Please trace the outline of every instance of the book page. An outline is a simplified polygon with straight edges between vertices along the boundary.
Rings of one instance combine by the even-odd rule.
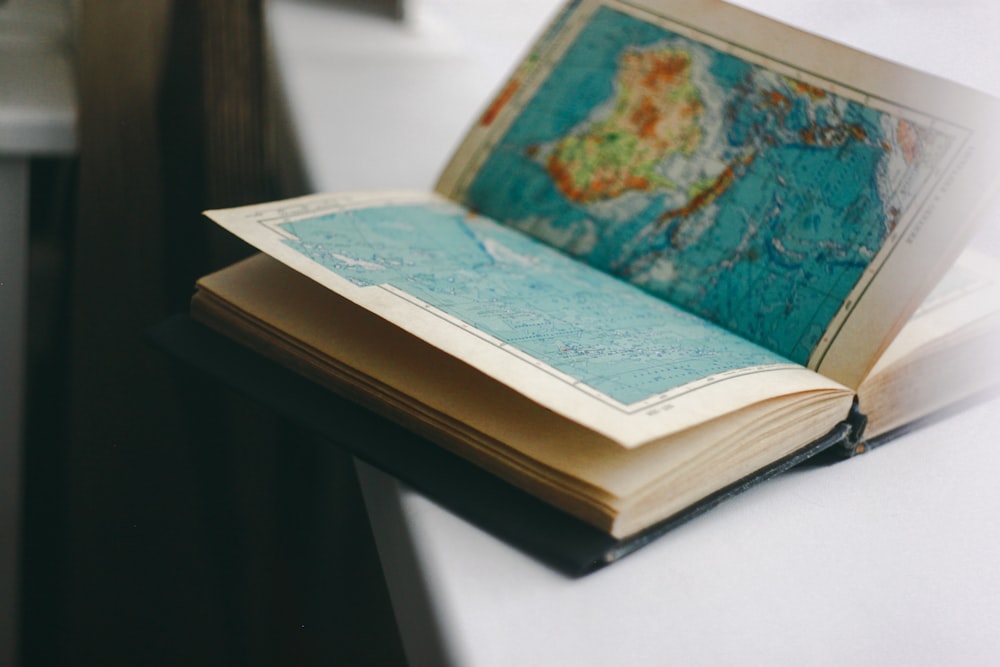
[[[310,197],[208,213],[219,224],[290,267],[546,407],[625,446],[633,447],[771,397],[817,390],[848,393],[846,389],[775,354],[571,258],[510,228],[494,223],[436,195],[422,193],[354,194]]]
[[[865,433],[875,437],[948,407],[997,389],[996,371],[1000,366],[1000,262],[991,257],[969,250],[963,253],[889,346],[857,391],[861,409],[870,417]]]
[[[855,388],[881,351],[959,251],[975,225],[975,215],[997,182],[997,102],[986,96],[834,44],[716,0],[583,0],[569,3],[474,126],[439,181],[438,191],[801,364]]]
[[[1000,312],[1000,261],[968,249],[963,253],[906,324],[872,370],[874,375],[918,352],[922,348],[936,344],[948,344],[950,337],[958,334],[964,329],[975,329],[974,325],[978,322],[997,317]],[[983,356],[983,369],[993,369],[990,356]],[[981,354],[991,352],[994,359],[1000,354],[1000,350],[980,350]]]

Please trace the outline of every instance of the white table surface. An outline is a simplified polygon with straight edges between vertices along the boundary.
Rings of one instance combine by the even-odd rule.
[[[1000,463],[995,419],[1000,403],[996,402],[909,436],[859,458],[827,468],[795,471],[747,492],[619,562],[577,581],[562,576],[461,520],[391,478],[361,463],[358,470],[405,648],[413,665],[908,665],[996,665],[1000,659]]]
[[[456,517],[386,475],[359,463],[358,471],[407,654],[414,665],[896,665],[994,665],[1000,663],[1000,457],[996,420],[1000,401],[993,401],[900,439],[863,457],[827,468],[792,472],[738,497],[609,568],[579,580],[568,579]],[[414,0],[409,22],[398,26],[301,0],[282,0],[272,5],[277,54],[316,189],[323,190],[412,187],[429,188],[471,119],[557,4],[552,0]],[[1000,95],[1000,4],[994,0],[739,0],[741,4],[834,39]],[[999,246],[995,229],[978,241],[995,253]]]

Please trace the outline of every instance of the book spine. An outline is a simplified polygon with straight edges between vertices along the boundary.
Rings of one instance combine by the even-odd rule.
[[[804,462],[805,465],[826,465],[855,457],[870,450],[873,445],[864,439],[865,430],[869,419],[860,409],[858,401],[856,397],[845,422],[849,427],[845,438]]]

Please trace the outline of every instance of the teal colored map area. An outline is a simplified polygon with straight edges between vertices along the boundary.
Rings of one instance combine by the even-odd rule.
[[[521,351],[610,398],[628,406],[694,381],[723,372],[788,361],[525,236],[450,204],[412,204],[352,210],[280,225],[296,238],[285,243],[335,273],[362,287],[389,285]]]
[[[462,194],[463,202],[472,209],[524,231],[797,362],[805,363],[844,301],[894,229],[912,211],[953,139],[946,133],[863,104],[716,49],[625,13],[602,7],[591,18],[497,142]],[[495,122],[495,114],[485,115],[482,124]]]

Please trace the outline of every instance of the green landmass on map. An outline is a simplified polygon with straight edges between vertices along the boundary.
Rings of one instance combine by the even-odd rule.
[[[698,121],[702,108],[699,92],[690,79],[691,55],[673,48],[653,51],[629,51],[620,56],[618,90],[611,113],[581,133],[568,135],[558,142],[546,160],[546,169],[562,194],[574,202],[587,203],[619,196],[629,190],[645,191],[653,189],[678,187],[658,172],[656,167],[671,153],[690,155],[699,147],[701,132]]]

